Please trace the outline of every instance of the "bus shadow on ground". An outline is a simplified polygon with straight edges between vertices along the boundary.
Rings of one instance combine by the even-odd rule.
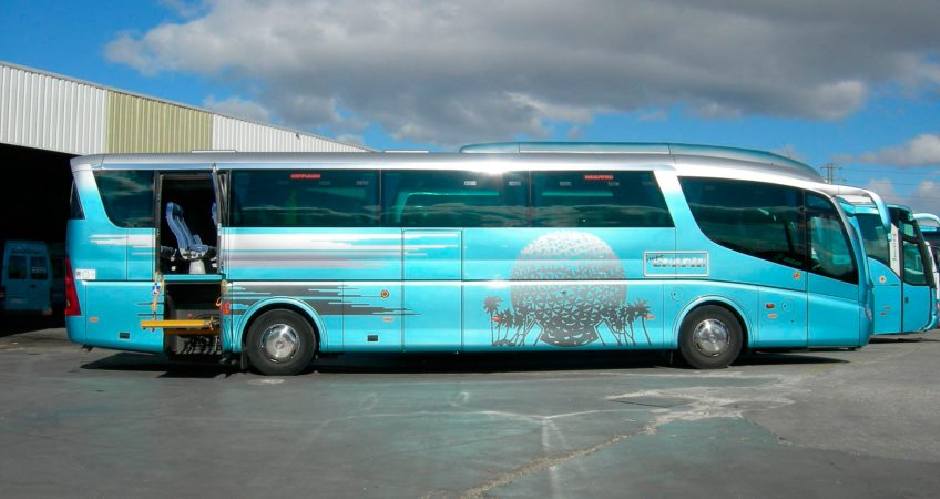
[[[913,337],[905,336],[886,336],[884,337],[874,337],[870,338],[869,343],[873,345],[890,344],[913,344],[931,342],[940,342],[940,338],[934,337],[927,337],[917,336]]]
[[[81,365],[81,369],[109,371],[127,371],[163,373],[160,377],[173,378],[212,378],[222,375],[226,376],[237,373],[238,369],[231,366],[223,365],[216,361],[190,362],[173,361],[162,355],[130,352],[123,352],[101,358]]]
[[[49,316],[30,316],[4,315],[0,316],[0,337],[5,337],[47,329],[58,328],[64,327],[64,317],[60,314]]]
[[[692,372],[667,353],[655,352],[530,352],[526,353],[448,354],[350,354],[319,358],[303,374],[323,373],[402,374],[482,374],[563,371],[598,371],[616,369],[676,368]],[[238,367],[214,362],[177,362],[160,355],[123,352],[83,364],[81,369],[113,371],[132,371],[162,373],[159,377],[174,378],[209,378],[240,373]],[[732,366],[811,365],[845,363],[850,361],[825,356],[817,352],[756,353],[743,356]]]

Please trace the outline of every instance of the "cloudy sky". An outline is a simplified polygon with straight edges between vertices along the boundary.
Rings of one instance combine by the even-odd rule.
[[[916,210],[940,211],[940,0],[904,0],[903,5],[877,0],[595,0],[591,1],[529,0],[422,1],[416,0],[214,0],[94,1],[2,0],[5,13],[0,18],[0,59],[259,120],[310,130],[377,148],[451,150],[463,143],[499,140],[669,141],[719,144],[774,150],[818,166],[834,160],[845,183],[874,187],[894,201],[912,204]]]

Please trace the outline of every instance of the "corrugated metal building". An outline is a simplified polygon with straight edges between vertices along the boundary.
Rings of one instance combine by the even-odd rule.
[[[366,148],[329,139],[313,134],[254,122],[194,107],[136,94],[0,61],[0,143],[71,154],[150,152],[189,152],[195,150],[234,150],[242,152],[365,152]]]
[[[214,150],[232,150],[246,152],[364,152],[367,148],[332,140],[309,133],[287,129],[223,115],[195,107],[144,96],[0,61],[0,163],[5,179],[0,185],[0,240],[14,238],[45,241],[54,244],[62,244],[67,219],[71,178],[69,160],[76,155],[101,153],[158,152],[182,152]]]

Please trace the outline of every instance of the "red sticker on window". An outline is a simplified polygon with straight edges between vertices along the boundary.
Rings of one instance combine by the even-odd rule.
[[[613,181],[615,177],[611,174],[587,174],[583,176],[585,181]]]
[[[291,173],[289,177],[292,180],[317,180],[321,178],[321,175],[318,173]]]

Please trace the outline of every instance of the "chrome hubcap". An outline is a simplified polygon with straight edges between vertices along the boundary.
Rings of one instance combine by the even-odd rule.
[[[693,331],[693,344],[698,351],[707,356],[714,357],[719,355],[725,351],[728,347],[730,342],[730,334],[728,328],[721,320],[710,318],[702,321],[697,325]]]
[[[299,346],[299,336],[294,328],[285,324],[277,324],[269,327],[262,333],[260,340],[261,350],[267,358],[275,362],[282,362],[290,359],[296,354]]]

